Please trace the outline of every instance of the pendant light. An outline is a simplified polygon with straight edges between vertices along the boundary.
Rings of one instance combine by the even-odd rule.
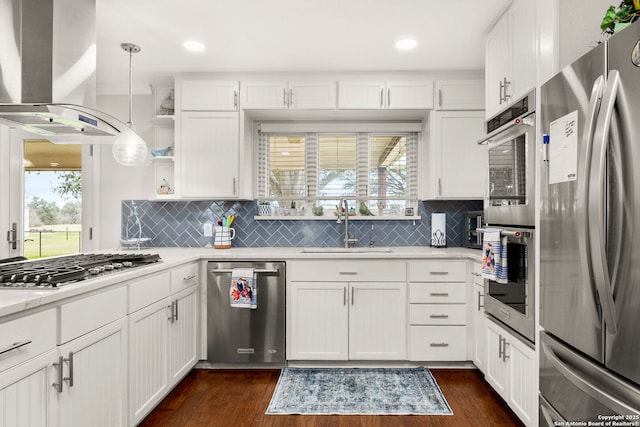
[[[116,140],[112,147],[114,159],[119,163],[126,166],[137,166],[143,164],[147,156],[147,146],[143,139],[136,133],[135,126],[132,121],[132,106],[133,102],[132,79],[132,54],[140,52],[140,47],[132,43],[122,43],[121,48],[129,53],[129,118],[127,124],[122,133]]]

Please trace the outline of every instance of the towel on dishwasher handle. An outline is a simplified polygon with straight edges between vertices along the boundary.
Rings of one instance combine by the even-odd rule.
[[[254,269],[250,268],[234,268],[231,275],[230,292],[230,303],[231,307],[257,309],[257,297],[258,291],[256,278]]]
[[[505,284],[508,283],[507,254],[507,235],[501,235],[502,229],[486,228],[483,234],[483,240],[482,277],[496,282]]]

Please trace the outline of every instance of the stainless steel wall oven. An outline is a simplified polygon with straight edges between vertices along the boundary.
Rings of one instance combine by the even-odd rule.
[[[485,193],[485,222],[494,225],[534,226],[535,214],[534,200],[535,196],[535,93],[532,92],[486,122],[487,136],[478,143],[488,144],[488,187]]]
[[[507,244],[507,283],[500,283],[494,280],[484,279],[485,295],[484,307],[487,313],[513,330],[531,342],[535,342],[535,318],[534,314],[535,308],[534,277],[534,230],[522,228],[506,228],[501,231],[501,236],[506,236]],[[479,229],[481,233],[485,230]]]

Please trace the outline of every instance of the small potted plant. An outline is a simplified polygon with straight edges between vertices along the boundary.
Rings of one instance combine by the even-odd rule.
[[[291,216],[295,216],[297,215],[296,202],[294,201],[292,201],[290,206],[289,215]]]
[[[269,201],[259,201],[257,207],[259,216],[270,216],[271,214],[271,205]]]
[[[640,0],[623,0],[618,7],[610,6],[607,10],[600,25],[603,33],[611,35],[625,28],[637,20],[640,15]]]

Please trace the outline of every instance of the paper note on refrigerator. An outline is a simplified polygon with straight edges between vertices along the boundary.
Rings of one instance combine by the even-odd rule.
[[[578,149],[578,112],[574,111],[550,123],[550,128],[548,149],[549,171],[549,184],[555,184],[563,182],[573,181],[577,180]]]

